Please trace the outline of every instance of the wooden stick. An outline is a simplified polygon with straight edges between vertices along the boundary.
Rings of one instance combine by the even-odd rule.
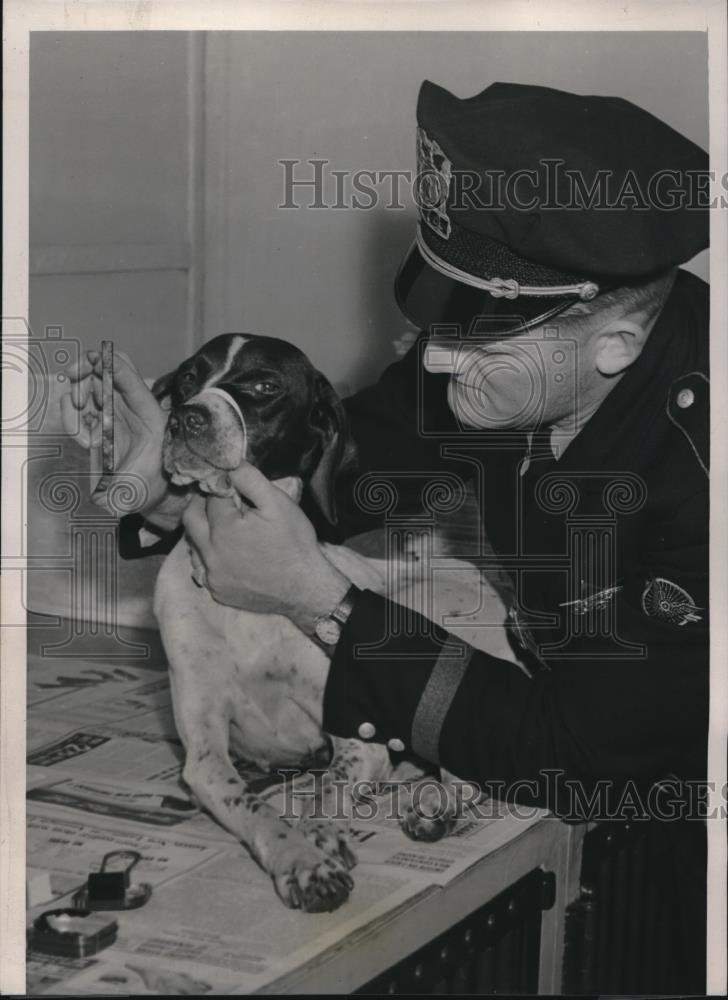
[[[101,394],[102,402],[102,442],[101,446],[102,456],[102,474],[106,476],[114,473],[114,416],[113,393],[113,341],[102,341],[101,348],[102,380]]]

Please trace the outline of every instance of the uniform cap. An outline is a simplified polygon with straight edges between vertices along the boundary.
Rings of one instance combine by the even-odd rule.
[[[611,288],[642,283],[687,260],[708,245],[707,153],[650,113],[621,98],[578,95],[542,87],[497,82],[473,98],[461,99],[427,80],[421,87],[417,111],[417,238],[403,261],[394,286],[400,309],[421,328],[442,322],[468,324],[476,316],[486,317],[490,332],[514,332],[541,324],[575,302],[591,300]]]

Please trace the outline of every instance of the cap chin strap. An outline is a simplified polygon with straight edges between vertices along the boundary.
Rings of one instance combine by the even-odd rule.
[[[583,301],[590,301],[598,295],[600,286],[591,281],[568,285],[531,286],[521,285],[514,279],[490,278],[481,278],[460,269],[438,257],[429,247],[422,236],[421,228],[418,224],[416,242],[420,253],[431,267],[448,278],[490,293],[495,298],[515,299],[520,296],[557,297],[573,296]]]

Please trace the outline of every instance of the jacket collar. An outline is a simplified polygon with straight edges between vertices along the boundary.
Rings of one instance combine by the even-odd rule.
[[[664,414],[680,387],[680,380],[689,374],[699,378],[701,386],[707,387],[709,343],[708,286],[694,275],[681,270],[640,356],[573,440],[555,465],[559,470],[600,468],[606,471],[616,461],[615,471],[626,470],[636,465],[641,466],[657,435],[664,432]],[[700,410],[707,413],[704,397]],[[699,411],[696,407],[690,414],[691,418]]]

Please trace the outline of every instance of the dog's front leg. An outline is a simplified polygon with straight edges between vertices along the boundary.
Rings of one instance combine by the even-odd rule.
[[[353,883],[344,865],[330,857],[282,819],[273,808],[252,792],[234,768],[230,755],[230,724],[235,710],[244,711],[236,666],[229,650],[221,617],[225,612],[191,582],[186,551],[178,546],[163,566],[157,588],[156,611],[170,667],[170,682],[176,727],[187,754],[182,776],[199,804],[247,848],[271,878],[284,904],[311,912],[333,910],[347,899]]]
[[[315,783],[314,795],[305,802],[300,828],[308,838],[328,853],[333,853],[348,869],[356,865],[356,858],[349,845],[348,833],[357,802],[361,800],[362,795],[371,794],[378,781],[387,780],[391,769],[386,748],[376,744],[366,744],[354,739],[333,738],[334,752],[329,767]]]
[[[262,868],[270,874],[278,894],[287,906],[310,912],[333,911],[347,899],[353,884],[344,864],[283,820],[272,806],[250,791],[233,766],[227,750],[227,719],[205,715],[193,720],[182,737],[188,751],[183,776],[198,802],[238,839],[245,845]]]

